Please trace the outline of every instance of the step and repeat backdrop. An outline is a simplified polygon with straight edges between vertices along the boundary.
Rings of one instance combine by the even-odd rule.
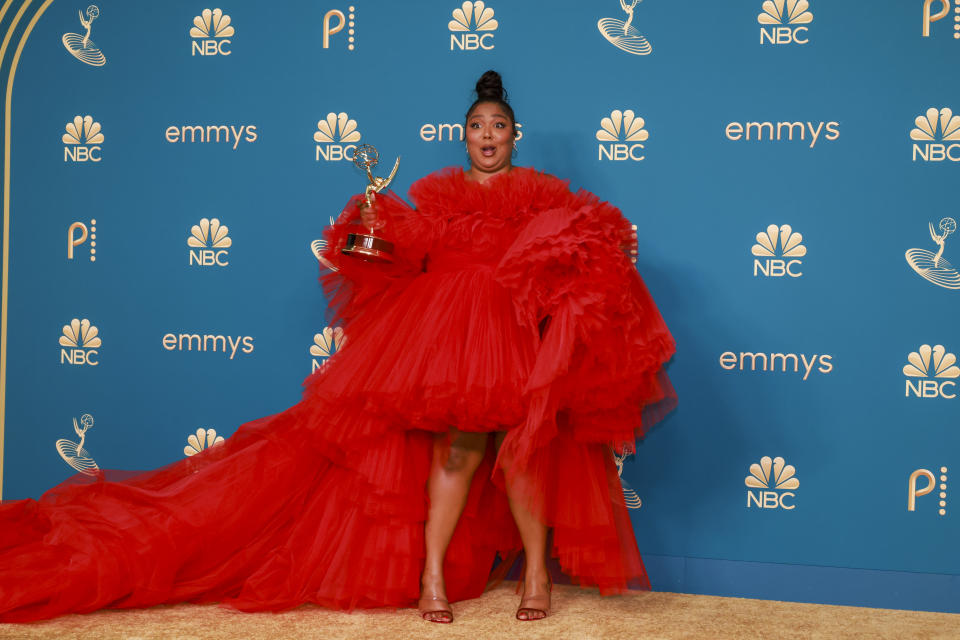
[[[301,381],[343,343],[343,331],[326,325],[314,241],[367,178],[350,162],[357,144],[372,143],[381,151],[383,175],[402,156],[393,188],[403,197],[412,181],[440,167],[466,164],[462,125],[475,80],[490,67],[501,72],[521,126],[515,163],[549,171],[616,204],[639,229],[639,268],[680,345],[669,369],[681,406],[619,464],[641,551],[654,557],[892,572],[896,576],[940,575],[958,593],[960,521],[952,497],[951,468],[960,469],[960,328],[960,241],[956,187],[960,155],[960,91],[954,70],[960,51],[960,0],[915,0],[859,6],[828,0],[421,1],[151,2],[24,1],[3,6],[5,106],[2,435],[2,498],[34,497],[78,471],[152,468],[215,445],[246,421],[282,410],[298,400]]]

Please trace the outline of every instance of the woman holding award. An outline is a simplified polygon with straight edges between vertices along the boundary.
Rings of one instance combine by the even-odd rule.
[[[347,344],[305,382],[304,400],[282,413],[243,425],[224,443],[158,470],[115,482],[102,476],[92,485],[67,481],[39,499],[0,504],[0,621],[25,621],[108,607],[141,607],[160,603],[221,601],[245,611],[280,610],[308,602],[341,609],[415,605],[427,621],[452,622],[450,602],[475,597],[486,587],[498,556],[500,571],[510,567],[522,549],[526,556],[518,620],[539,619],[550,611],[548,557],[554,558],[556,575],[609,594],[649,586],[626,510],[611,451],[633,446],[634,437],[667,410],[675,398],[662,369],[674,350],[672,338],[625,251],[634,240],[630,225],[614,207],[551,176],[510,164],[517,127],[497,74],[488,71],[477,84],[478,98],[467,113],[466,138],[470,169],[448,168],[417,181],[409,190],[416,209],[389,193],[354,199],[328,232],[324,263],[336,269],[323,276],[333,320],[345,329]],[[350,237],[378,236],[373,255],[342,253]]]

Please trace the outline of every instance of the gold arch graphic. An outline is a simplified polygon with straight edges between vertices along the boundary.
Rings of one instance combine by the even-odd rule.
[[[4,110],[4,157],[3,202],[2,297],[0,301],[0,500],[3,494],[6,374],[8,295],[9,285],[9,241],[11,154],[12,91],[16,70],[25,44],[34,27],[53,0],[45,0],[32,16],[20,38],[12,59],[6,86]],[[17,27],[33,0],[24,0],[6,32],[0,48],[0,69],[3,64],[9,44]],[[7,0],[0,9],[0,23],[4,19],[13,1]]]

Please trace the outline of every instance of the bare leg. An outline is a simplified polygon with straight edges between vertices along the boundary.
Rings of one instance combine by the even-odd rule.
[[[446,438],[440,435],[435,439],[432,465],[428,482],[429,510],[425,527],[426,559],[422,582],[420,608],[425,619],[436,622],[451,622],[452,618],[446,596],[443,574],[443,564],[446,551],[465,504],[473,475],[483,458],[488,434],[462,432],[451,428],[451,442],[449,453],[444,461]]]
[[[550,587],[549,576],[546,566],[546,549],[547,527],[527,506],[524,496],[530,495],[524,478],[515,478],[506,485],[510,508],[520,534],[526,558],[524,580],[524,591],[516,618],[523,620],[533,620],[545,617],[550,607]],[[502,439],[502,435],[498,434],[498,446]]]

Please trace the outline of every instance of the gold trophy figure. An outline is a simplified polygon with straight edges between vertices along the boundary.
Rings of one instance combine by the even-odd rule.
[[[382,228],[385,224],[384,220],[379,220],[371,226],[367,226],[369,234],[354,233],[348,234],[346,244],[342,250],[342,253],[372,262],[393,262],[394,244],[374,235],[375,230]],[[390,184],[398,169],[399,161],[399,156],[390,174],[386,178],[374,176],[371,169],[379,163],[379,154],[375,147],[368,144],[358,145],[354,153],[353,161],[355,165],[366,172],[369,182],[365,190],[365,199],[366,207],[372,208],[375,201],[375,194],[380,192]],[[362,200],[357,204],[363,204]]]

